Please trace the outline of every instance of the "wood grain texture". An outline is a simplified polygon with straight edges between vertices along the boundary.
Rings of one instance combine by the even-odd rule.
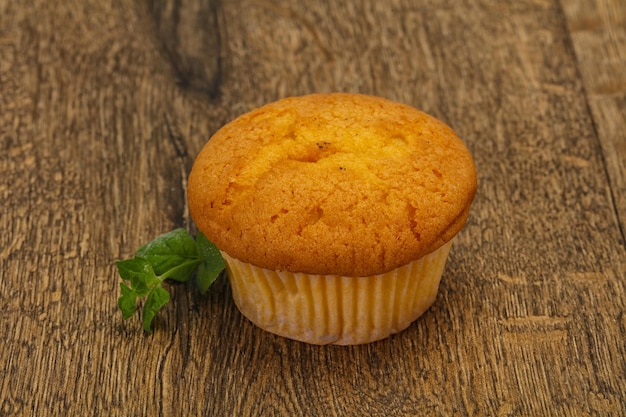
[[[604,53],[604,62],[623,63],[622,30],[626,13],[618,1],[576,3],[527,0],[506,4],[490,0],[469,2],[427,1],[298,2],[261,0],[146,2],[73,0],[62,2],[0,0],[0,253],[0,416],[89,415],[131,416],[216,415],[433,416],[464,415],[618,416],[626,410],[626,288],[626,258],[624,237],[623,134],[626,129],[622,83],[624,73],[607,66],[596,68],[585,53]],[[204,298],[188,285],[171,285],[172,301],[159,315],[153,335],[142,335],[137,318],[124,323],[117,309],[118,279],[113,264],[159,234],[180,226],[192,229],[184,198],[186,178],[195,154],[214,130],[243,111],[283,96],[337,90],[376,94],[419,107],[452,125],[475,155],[480,185],[468,225],[456,239],[436,304],[406,331],[381,342],[357,347],[311,346],[273,336],[254,327],[238,313],[223,277]],[[584,42],[597,42],[605,52],[589,51]]]
[[[188,0],[151,0],[149,3],[158,37],[167,56],[175,72],[179,85],[189,90],[199,92],[211,98],[216,96],[221,75],[220,56],[220,34],[217,19],[217,0],[206,1]]]
[[[571,1],[563,1],[564,10],[582,78],[584,82],[590,108],[594,119],[594,123],[601,145],[617,210],[617,215],[620,222],[623,239],[626,240],[626,131],[622,128],[626,122],[626,3],[618,0],[601,0]]]

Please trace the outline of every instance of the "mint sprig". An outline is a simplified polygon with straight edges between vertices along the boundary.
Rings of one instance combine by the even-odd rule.
[[[120,286],[121,294],[118,300],[118,305],[125,320],[133,316],[139,307],[139,300],[145,298],[142,310],[142,316],[143,328],[145,332],[152,333],[151,324],[158,311],[170,300],[170,294],[163,286],[163,282],[167,279],[183,282],[188,282],[195,273],[197,286],[203,295],[226,267],[218,249],[199,231],[196,240],[184,229],[180,228],[160,236],[137,250],[134,258],[116,262],[117,269],[122,279]]]

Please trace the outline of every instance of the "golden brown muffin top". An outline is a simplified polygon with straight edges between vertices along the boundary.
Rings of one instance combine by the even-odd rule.
[[[260,267],[313,274],[334,274],[348,276],[366,276],[386,272],[430,253],[451,239],[465,224],[476,187],[476,174],[470,153],[452,129],[436,119],[409,106],[373,96],[335,93],[286,98],[244,114],[218,130],[198,155],[188,180],[188,199],[191,215],[197,226],[217,247],[233,257]]]

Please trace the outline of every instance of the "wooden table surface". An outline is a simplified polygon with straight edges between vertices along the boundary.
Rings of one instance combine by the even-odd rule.
[[[0,416],[295,416],[626,416],[626,2],[619,0],[566,0],[474,1],[380,0],[291,2],[287,0],[66,0],[0,0]],[[114,261],[132,256],[137,247],[178,226],[194,231],[185,202],[186,178],[196,153],[217,128],[241,113],[284,96],[333,91],[359,92],[379,95],[421,108],[453,126],[474,154],[480,184],[468,223],[453,247],[436,304],[403,333],[369,345],[347,347],[306,345],[262,332],[241,316],[233,303],[228,282],[223,276],[205,297],[191,285],[169,284],[173,299],[158,316],[153,334],[144,335],[137,317],[124,322],[117,306],[120,285]]]

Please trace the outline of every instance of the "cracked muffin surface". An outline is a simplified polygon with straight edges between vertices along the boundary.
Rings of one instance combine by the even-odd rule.
[[[420,258],[444,245],[464,226],[476,188],[476,174],[470,153],[452,129],[436,119],[410,106],[367,95],[335,93],[286,98],[259,108],[237,118],[217,131],[196,158],[188,182],[188,198],[190,213],[199,230],[221,250],[242,261],[267,269],[314,274],[332,274],[348,276],[367,276],[386,272]]]

